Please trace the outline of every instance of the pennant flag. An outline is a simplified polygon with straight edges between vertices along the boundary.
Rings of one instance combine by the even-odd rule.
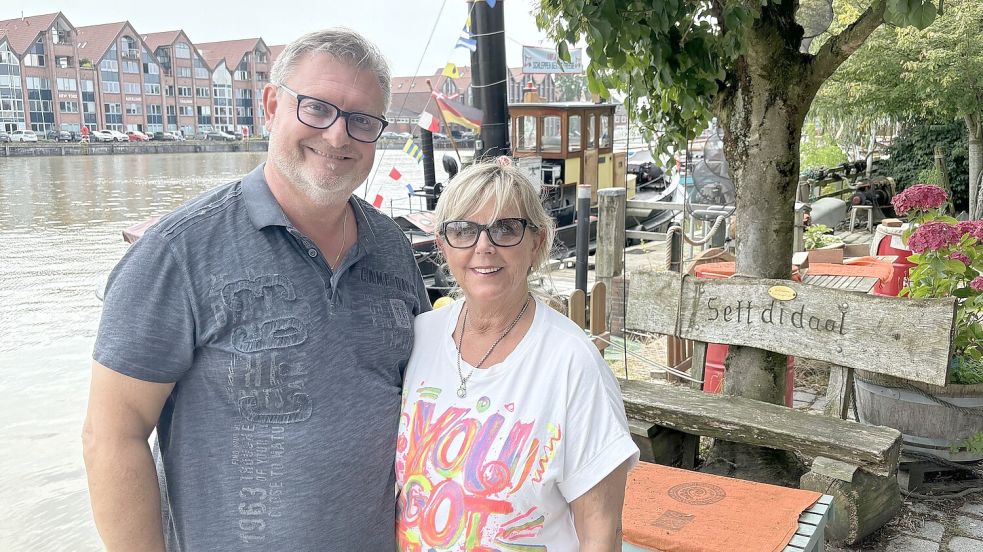
[[[400,172],[394,167],[393,166],[388,176],[394,180],[399,180],[402,176]]]
[[[449,125],[453,123],[466,127],[477,133],[480,129],[483,113],[477,109],[453,100],[434,90],[433,95],[446,123]]]
[[[486,0],[490,8],[494,8],[497,2],[497,0]]]
[[[448,62],[443,70],[442,75],[446,76],[452,79],[457,79],[461,77],[460,72],[455,64]]]
[[[440,122],[428,112],[422,112],[418,121],[418,126],[423,129],[432,132],[439,132],[440,128]]]
[[[373,202],[373,206],[378,209],[382,207],[383,203],[383,196],[377,193]]]
[[[408,138],[402,149],[406,153],[417,161],[418,163],[421,162],[423,156],[422,149],[414,143],[412,136],[411,138]]]
[[[475,39],[471,35],[468,29],[470,25],[470,17],[461,32],[454,48],[466,48],[472,52],[476,51],[477,44]]]
[[[413,184],[408,183],[405,185],[409,195],[415,194],[414,193],[415,191],[412,185]]]

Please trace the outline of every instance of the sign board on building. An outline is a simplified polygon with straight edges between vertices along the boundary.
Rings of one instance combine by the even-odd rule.
[[[582,53],[580,49],[570,49],[570,63],[562,62],[554,49],[523,46],[523,73],[540,74],[583,74]]]

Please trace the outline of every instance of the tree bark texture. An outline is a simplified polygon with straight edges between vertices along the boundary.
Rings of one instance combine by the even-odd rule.
[[[983,169],[983,114],[975,113],[964,116],[967,129],[969,172],[969,195],[968,199],[969,213],[971,219],[979,219],[983,214],[979,210],[980,196],[980,180]]]

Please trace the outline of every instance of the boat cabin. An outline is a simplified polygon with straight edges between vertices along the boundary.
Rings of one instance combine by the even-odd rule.
[[[532,103],[509,104],[512,155],[520,161],[527,160],[537,164],[536,158],[541,160],[542,181],[551,195],[555,194],[557,202],[554,208],[563,208],[570,205],[575,206],[576,185],[589,184],[592,189],[592,206],[597,204],[597,190],[614,186],[628,186],[628,198],[634,197],[633,178],[626,182],[626,151],[614,152],[613,144],[615,104],[579,102],[557,103]]]

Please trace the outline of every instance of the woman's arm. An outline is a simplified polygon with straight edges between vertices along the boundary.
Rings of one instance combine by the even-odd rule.
[[[622,536],[622,514],[629,461],[628,459],[593,487],[570,504],[581,552],[620,552]]]

